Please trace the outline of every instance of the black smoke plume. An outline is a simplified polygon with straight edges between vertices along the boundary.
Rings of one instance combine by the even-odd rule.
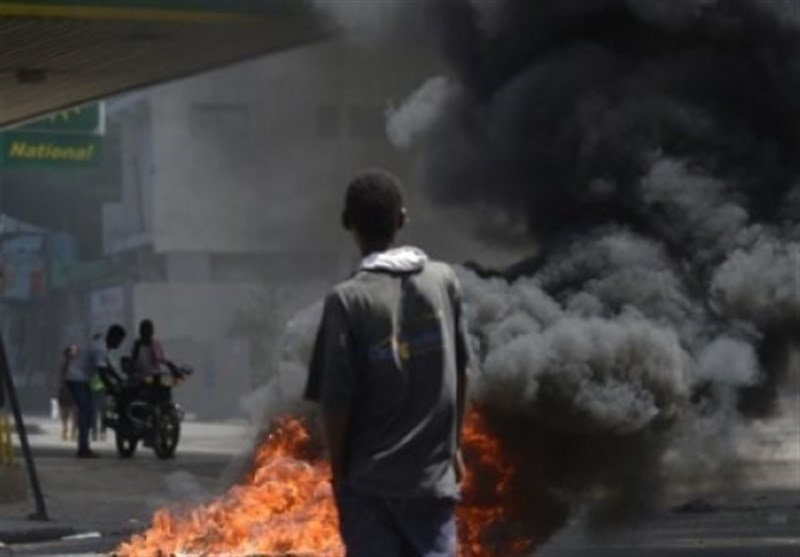
[[[593,502],[596,517],[607,519],[641,510],[678,469],[713,469],[736,458],[732,441],[750,416],[765,416],[776,409],[800,321],[800,3],[778,0],[443,0],[427,4],[432,28],[450,65],[450,75],[432,78],[389,116],[389,138],[419,155],[420,177],[434,200],[473,211],[476,228],[494,240],[523,226],[530,238],[532,257],[501,270],[484,269],[477,263],[461,275],[480,367],[475,395],[518,460],[517,482],[531,492],[561,494],[560,501]],[[483,222],[488,209],[506,215],[502,221]],[[564,516],[560,505],[552,504],[554,516]]]

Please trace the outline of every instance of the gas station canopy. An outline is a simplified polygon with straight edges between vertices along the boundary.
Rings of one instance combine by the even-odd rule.
[[[322,39],[328,32],[315,15],[309,3],[302,0],[3,0],[0,4],[0,127],[20,123],[48,112],[265,54]]]

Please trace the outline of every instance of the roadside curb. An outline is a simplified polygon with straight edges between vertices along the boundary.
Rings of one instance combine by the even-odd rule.
[[[7,546],[18,544],[40,543],[59,540],[65,537],[77,534],[76,528],[65,526],[53,525],[51,526],[43,526],[24,528],[17,528],[8,530],[0,529],[0,541]]]
[[[42,555],[79,555],[103,557],[115,556],[114,550],[123,542],[143,530],[137,528],[126,528],[105,532],[94,530],[84,530],[78,531],[73,528],[62,526],[53,528],[42,528],[34,532],[15,534],[13,541],[0,541],[0,557],[13,557],[18,550],[26,555],[33,551]],[[43,553],[52,549],[53,553]],[[71,532],[65,535],[55,535],[64,533]]]

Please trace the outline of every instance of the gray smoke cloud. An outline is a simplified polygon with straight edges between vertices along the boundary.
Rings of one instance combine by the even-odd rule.
[[[304,388],[316,330],[320,323],[323,303],[319,301],[300,310],[287,321],[278,343],[281,351],[277,373],[270,381],[243,397],[240,402],[240,406],[257,432],[269,427],[271,420],[280,415],[290,413],[302,414],[307,413],[309,408],[301,399]]]
[[[722,310],[729,316],[749,321],[761,327],[768,327],[772,324],[783,324],[796,325],[800,316],[800,242],[783,242],[774,238],[763,238],[750,249],[737,249],[718,267],[713,275],[711,286],[712,295],[718,300]]]
[[[404,0],[382,0],[378,2],[364,2],[360,0],[341,0],[337,1],[323,0],[313,0],[312,5],[335,26],[348,33],[378,33],[383,32],[390,28],[402,9],[403,9]]]
[[[405,0],[385,0],[375,1],[353,0],[310,0],[310,4],[334,32],[339,32],[339,36],[348,41],[368,47],[391,36],[408,39],[411,35],[424,40],[425,16],[425,3]]]
[[[445,76],[436,76],[426,81],[403,105],[388,111],[387,134],[392,143],[400,147],[408,148],[428,129],[432,126],[442,109],[443,105],[452,93],[453,86]]]
[[[303,400],[302,396],[316,332],[321,319],[323,303],[319,301],[296,312],[286,323],[278,343],[281,350],[277,373],[270,380],[242,397],[239,405],[247,418],[250,428],[249,434],[251,439],[250,450],[236,458],[231,464],[224,475],[232,482],[244,477],[251,469],[254,455],[270,432],[276,418],[287,415],[311,418],[314,414],[313,405]],[[317,424],[314,420],[309,420],[308,424],[314,433]]]
[[[639,431],[656,422],[672,419],[678,411],[680,402],[688,393],[682,354],[675,335],[639,318],[612,321],[599,318],[565,318],[541,332],[523,334],[488,354],[483,367],[488,380],[478,387],[484,391],[477,396],[488,404],[507,404],[512,401],[520,406],[520,411],[536,411],[538,420],[547,423],[552,421],[560,428],[581,432],[606,432],[624,434]]]

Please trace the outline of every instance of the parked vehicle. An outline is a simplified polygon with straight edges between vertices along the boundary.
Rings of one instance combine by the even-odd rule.
[[[174,456],[180,437],[181,425],[184,415],[182,408],[173,400],[172,388],[183,382],[194,371],[189,366],[177,366],[168,361],[168,372],[146,375],[124,386],[119,394],[113,398],[114,404],[109,404],[103,420],[108,427],[114,429],[117,450],[120,458],[130,458],[135,452],[140,441],[147,447],[151,447],[159,459],[168,459]]]

